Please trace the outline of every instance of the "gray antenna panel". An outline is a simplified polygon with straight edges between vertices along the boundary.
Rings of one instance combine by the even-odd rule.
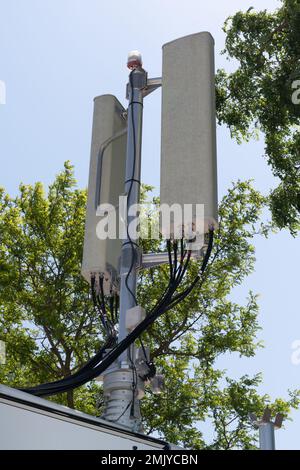
[[[82,267],[82,274],[89,283],[92,275],[104,274],[109,283],[103,283],[107,288],[111,280],[114,284],[118,275],[119,261],[121,250],[121,243],[120,238],[100,240],[96,234],[96,226],[102,218],[96,215],[96,211],[100,204],[110,204],[117,208],[119,203],[119,196],[124,194],[125,168],[127,137],[126,133],[127,125],[124,115],[125,109],[113,95],[104,95],[94,98],[94,108],[92,138],[90,163],[87,206]]]
[[[162,131],[161,154],[161,204],[180,204],[183,208],[183,204],[204,204],[204,226],[206,232],[210,223],[216,225],[217,221],[217,174],[216,151],[215,75],[214,66],[214,41],[211,35],[205,31],[175,40],[163,46],[162,101]]]

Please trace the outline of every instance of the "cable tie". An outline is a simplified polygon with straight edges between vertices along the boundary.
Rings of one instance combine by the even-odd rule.
[[[134,178],[129,178],[131,179],[127,179],[125,182],[125,184],[132,181],[138,183],[140,185],[141,185],[141,181]]]
[[[127,105],[130,106],[134,104],[140,104],[143,108],[143,103],[142,103],[138,101],[132,101]]]
[[[122,245],[123,248],[124,246],[130,244],[128,245],[132,245],[130,246],[134,245],[138,248],[140,248],[140,246],[135,242],[131,240],[129,241],[125,241]]]

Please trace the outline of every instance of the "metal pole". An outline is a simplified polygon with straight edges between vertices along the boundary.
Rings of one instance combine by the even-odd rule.
[[[275,417],[275,421],[271,421],[271,410],[267,407],[264,412],[262,419],[258,420],[256,415],[254,413],[250,413],[250,418],[253,425],[255,429],[259,429],[259,436],[260,450],[275,450],[275,430],[281,428],[284,417],[282,413],[277,413]]]
[[[140,191],[141,150],[142,134],[143,98],[143,90],[147,84],[147,73],[140,66],[131,71],[127,94],[129,101],[128,118],[126,169],[125,192],[127,196],[127,236],[122,245],[120,273],[121,278],[120,287],[120,305],[119,334],[118,341],[120,342],[127,336],[126,323],[126,311],[135,306],[136,285],[137,241],[136,235],[128,232],[131,223],[137,215],[129,211],[131,207],[139,203]],[[106,406],[103,418],[135,431],[141,431],[141,420],[139,404],[136,394],[137,373],[135,367],[135,347],[131,348],[123,353],[113,367],[107,370],[103,377],[103,388],[106,399]]]
[[[275,434],[274,423],[270,422],[264,422],[259,425],[259,432],[260,450],[275,450]]]
[[[132,71],[130,77],[128,93],[129,100],[128,117],[127,151],[126,170],[125,193],[127,196],[127,227],[135,218],[137,214],[130,214],[130,208],[139,203],[140,193],[141,146],[142,140],[143,95],[142,91],[145,87],[147,83],[147,77],[146,73],[143,69],[139,68]],[[119,342],[123,340],[128,334],[125,325],[126,311],[136,305],[135,299],[136,289],[136,272],[137,250],[135,234],[126,237],[122,247],[121,262],[120,312],[119,327]]]

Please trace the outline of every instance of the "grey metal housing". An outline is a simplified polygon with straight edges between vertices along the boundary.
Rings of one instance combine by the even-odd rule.
[[[216,225],[217,219],[217,174],[216,141],[215,88],[214,53],[214,39],[207,31],[180,38],[163,45],[162,102],[161,172],[160,194],[161,204],[180,204],[183,209],[183,204],[204,204],[205,232],[210,224]]]
[[[94,99],[94,108],[92,138],[90,163],[89,176],[84,245],[82,267],[82,274],[89,283],[93,274],[97,275],[103,273],[107,280],[115,282],[118,276],[121,241],[118,236],[114,239],[99,239],[96,234],[96,227],[101,218],[95,214],[100,204],[110,204],[117,208],[119,203],[119,196],[124,194],[125,168],[127,138],[126,133],[127,125],[125,115],[125,110],[116,97],[109,95],[102,95]],[[103,285],[107,287],[107,282]]]

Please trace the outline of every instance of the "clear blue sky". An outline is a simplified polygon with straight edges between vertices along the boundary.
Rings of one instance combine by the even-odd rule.
[[[88,173],[93,97],[100,94],[113,93],[125,104],[125,86],[127,79],[126,59],[128,50],[138,49],[142,52],[145,66],[151,76],[161,76],[161,45],[180,36],[204,30],[212,32],[216,42],[216,67],[233,67],[219,54],[225,43],[221,27],[226,17],[240,9],[251,7],[273,10],[280,4],[274,0],[238,0],[201,2],[197,0],[154,0],[150,2],[113,0],[106,2],[95,0],[0,0],[0,79],[5,81],[7,89],[7,105],[0,105],[0,144],[1,172],[0,185],[5,187],[9,193],[16,194],[19,182],[32,183],[38,180],[48,184],[62,167],[65,160],[70,159],[74,165],[80,186],[86,186]],[[266,240],[256,239],[257,259],[256,270],[233,296],[243,304],[250,288],[260,294],[260,323],[263,328],[260,337],[266,345],[253,359],[241,360],[234,355],[224,357],[220,362],[221,367],[228,369],[228,374],[236,377],[248,373],[264,372],[264,383],[261,390],[273,396],[286,396],[287,389],[300,388],[300,367],[291,363],[291,343],[300,338],[299,285],[298,267],[300,263],[299,242],[291,238],[288,233],[282,232]],[[277,184],[263,158],[263,141],[238,146],[231,140],[226,129],[218,129],[219,194],[224,195],[232,180],[254,178],[256,188],[266,193]],[[145,108],[142,173],[144,182],[158,186],[159,181],[160,125],[160,92],[148,96]],[[300,411],[293,414],[294,422],[286,424],[286,430],[277,431],[277,449],[300,448]]]

